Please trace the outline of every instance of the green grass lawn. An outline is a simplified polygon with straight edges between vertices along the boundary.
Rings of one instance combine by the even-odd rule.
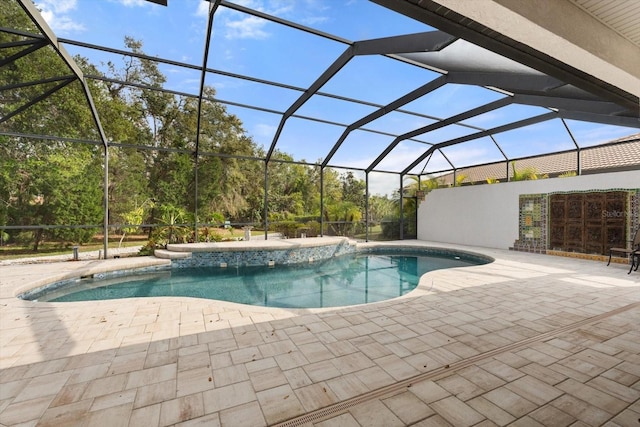
[[[38,251],[33,251],[33,245],[6,244],[0,247],[0,259],[10,259],[71,254],[74,244],[66,242],[42,242],[39,246]],[[121,235],[114,234],[109,236],[108,248],[143,246],[147,244],[148,240],[148,235],[126,235],[120,246]],[[81,252],[96,251],[103,249],[104,245],[103,240],[103,235],[97,235],[89,242],[78,246]],[[233,229],[216,229],[215,232],[224,239],[233,238],[244,238],[244,230],[232,228]],[[260,236],[264,235],[264,231],[258,230],[252,230],[251,235]]]

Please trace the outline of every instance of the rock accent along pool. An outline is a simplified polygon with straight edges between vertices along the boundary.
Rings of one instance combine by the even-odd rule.
[[[216,242],[181,244],[169,244],[165,250],[156,250],[154,254],[157,258],[171,259],[171,268],[215,267],[281,265],[313,262],[323,260],[357,251],[357,243],[345,237],[317,237],[311,238],[264,240],[229,242]]]
[[[411,243],[411,241],[395,242],[357,242],[345,237],[318,237],[307,238],[229,242],[178,244],[169,244],[165,250],[155,250],[155,258],[170,259],[172,268],[209,267],[222,267],[280,265],[315,262],[351,253],[368,253],[388,249],[397,252],[420,252],[426,255],[445,256],[461,256],[480,263],[493,262],[493,258],[474,252],[449,249]]]

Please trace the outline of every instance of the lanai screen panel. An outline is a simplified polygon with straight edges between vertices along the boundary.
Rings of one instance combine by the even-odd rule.
[[[406,166],[409,163],[415,159],[417,153],[421,153],[427,149],[432,145],[412,140],[404,140],[395,146],[383,160],[376,166],[376,170],[392,171],[398,173],[402,171]]]
[[[206,84],[214,88],[215,92],[215,98],[223,102],[230,102],[260,109],[264,109],[271,110],[282,113],[300,96],[302,90],[291,87],[285,87],[254,81],[249,79],[208,72],[206,75]]]
[[[470,166],[478,164],[506,160],[492,139],[488,137],[483,137],[465,143],[442,148],[442,152],[453,164],[457,168]]]
[[[172,2],[166,7],[144,2],[90,4],[81,2],[69,8],[43,9],[61,43],[72,53],[88,57],[100,71],[108,70],[108,61],[122,69],[123,55],[119,50],[141,50],[151,62],[157,57],[156,67],[166,78],[165,89],[177,96],[185,96],[199,90],[204,56],[208,54],[206,84],[214,87],[216,97],[229,106],[251,106],[277,116],[289,109],[292,115],[283,124],[270,119],[260,123],[250,108],[237,110],[239,119],[247,122],[246,128],[253,129],[255,137],[271,133],[273,138],[261,137],[260,145],[266,151],[280,148],[280,139],[301,140],[306,137],[302,126],[290,126],[289,122],[302,116],[316,120],[319,126],[347,125],[395,101],[421,85],[446,76],[447,84],[399,108],[417,115],[389,111],[383,116],[363,126],[390,136],[420,128],[429,121],[415,121],[413,117],[425,117],[429,120],[447,119],[471,111],[508,96],[515,104],[467,118],[463,121],[477,128],[478,137],[487,137],[482,131],[557,110],[559,115],[613,123],[632,114],[576,87],[454,37],[431,49],[401,50],[407,44],[384,45],[388,55],[356,55],[342,67],[330,68],[349,46],[363,46],[362,41],[432,31],[431,27],[371,2],[357,1],[346,4],[325,3],[322,8],[311,7],[305,2],[293,2],[284,7],[279,2],[263,2],[254,9],[222,0],[214,13],[209,50],[205,51],[210,2]],[[595,145],[626,134],[624,126],[596,125],[589,129],[581,121],[573,120],[568,123],[576,129],[576,141],[580,147]],[[446,143],[452,138],[474,134],[467,129],[450,132],[458,126],[449,122],[444,127],[413,138],[432,143]],[[543,136],[550,141],[559,141],[558,145],[530,145],[527,156],[567,149],[566,128],[554,125],[560,137]],[[327,158],[337,139],[334,135],[316,146],[318,151],[328,150],[321,158]],[[334,157],[341,163],[351,161],[340,147]],[[378,150],[373,159],[389,145],[368,144],[369,150]],[[333,72],[317,88],[311,85],[329,71]],[[314,153],[295,154],[294,159],[317,157]],[[306,90],[310,99],[296,104]],[[334,104],[335,98],[322,98],[323,93],[343,99]],[[106,126],[110,139],[121,140]],[[28,26],[22,29],[38,34],[37,28]],[[422,165],[421,153],[418,148],[415,160]],[[627,120],[632,134],[638,125]],[[543,124],[521,129],[545,129]],[[25,124],[14,120],[12,130]],[[282,124],[282,135],[272,131]],[[106,15],[114,18],[104,27]],[[44,88],[51,88],[51,82],[41,82]],[[360,167],[359,158],[353,158],[355,167]],[[49,78],[60,78],[62,74],[55,72]],[[95,46],[118,51],[108,53]],[[332,131],[316,131],[321,136]],[[184,139],[193,140],[195,132]],[[62,21],[75,24],[61,26]],[[351,135],[344,143],[351,144]]]
[[[628,136],[634,130],[627,127],[618,126],[574,120],[566,120],[566,123],[577,143],[581,147],[586,147],[595,146]]]
[[[247,13],[220,6],[214,15],[212,39],[210,43],[209,60],[207,66],[211,68],[305,88],[309,86],[333,61],[346,48],[344,44],[281,24]],[[274,7],[267,7],[266,13],[279,11]],[[292,16],[283,11],[281,14],[286,20]],[[283,70],[287,71],[284,78]]]
[[[320,94],[315,94],[308,101],[297,110],[296,116],[303,116],[348,125],[354,122],[376,110],[376,107],[370,104],[360,103],[345,99],[328,96]]]
[[[475,86],[449,83],[440,88],[407,105],[405,109],[417,111],[442,119],[450,117],[464,112],[504,97],[504,95],[495,91]]]
[[[418,114],[410,114],[396,110],[385,115],[365,125],[369,128],[383,132],[389,132],[398,135],[402,135],[415,129],[434,123],[436,121],[431,118]]]
[[[572,150],[576,148],[572,141],[570,136],[566,131],[560,120],[556,119],[536,124],[522,128],[512,130],[495,135],[495,139],[502,148],[507,156],[511,159],[531,156],[539,154],[547,154],[555,151]]]
[[[252,138],[255,143],[266,153],[273,139],[282,116],[278,113],[228,104],[224,104],[227,112],[236,116],[242,121],[242,125],[246,132],[248,137]]]
[[[459,124],[453,124],[448,126],[443,127],[430,131],[421,134],[418,138],[432,144],[441,143],[453,139],[473,134],[484,130],[481,128],[469,126],[463,126]]]
[[[421,171],[422,174],[431,175],[436,173],[436,176],[444,171],[450,171],[454,168],[450,162],[445,158],[440,150],[435,150],[426,162],[421,162],[426,165]]]
[[[292,155],[294,160],[299,161],[317,162],[319,159],[323,159],[326,154],[343,131],[344,127],[296,117],[292,117],[286,122],[277,144],[276,149]]]
[[[513,104],[467,119],[462,123],[486,129],[489,129],[505,125],[515,121],[522,120],[550,112],[549,110],[539,107]]]
[[[340,147],[330,162],[331,165],[346,167],[358,167],[364,169],[368,167],[375,159],[392,141],[394,137],[390,135],[358,129],[350,133]]]

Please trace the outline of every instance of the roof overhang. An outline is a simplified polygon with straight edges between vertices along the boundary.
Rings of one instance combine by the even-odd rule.
[[[456,36],[530,68],[624,107],[632,117],[640,117],[640,46],[591,16],[587,11],[568,0],[542,0],[534,2],[525,2],[513,0],[481,0],[471,1],[449,0],[370,0],[376,3]]]

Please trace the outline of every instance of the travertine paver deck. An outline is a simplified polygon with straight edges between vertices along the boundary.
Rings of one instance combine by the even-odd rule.
[[[420,288],[405,297],[381,303],[337,309],[299,310],[269,309],[185,298],[157,298],[75,303],[35,303],[14,299],[15,290],[47,279],[100,269],[105,262],[120,268],[152,260],[137,259],[9,266],[0,266],[0,425],[119,426],[191,425],[256,426],[277,424],[305,426],[506,425],[583,426],[587,425],[638,426],[640,418],[640,272],[627,275],[625,266],[589,261],[475,248],[497,260],[489,265],[431,272],[422,278]]]

